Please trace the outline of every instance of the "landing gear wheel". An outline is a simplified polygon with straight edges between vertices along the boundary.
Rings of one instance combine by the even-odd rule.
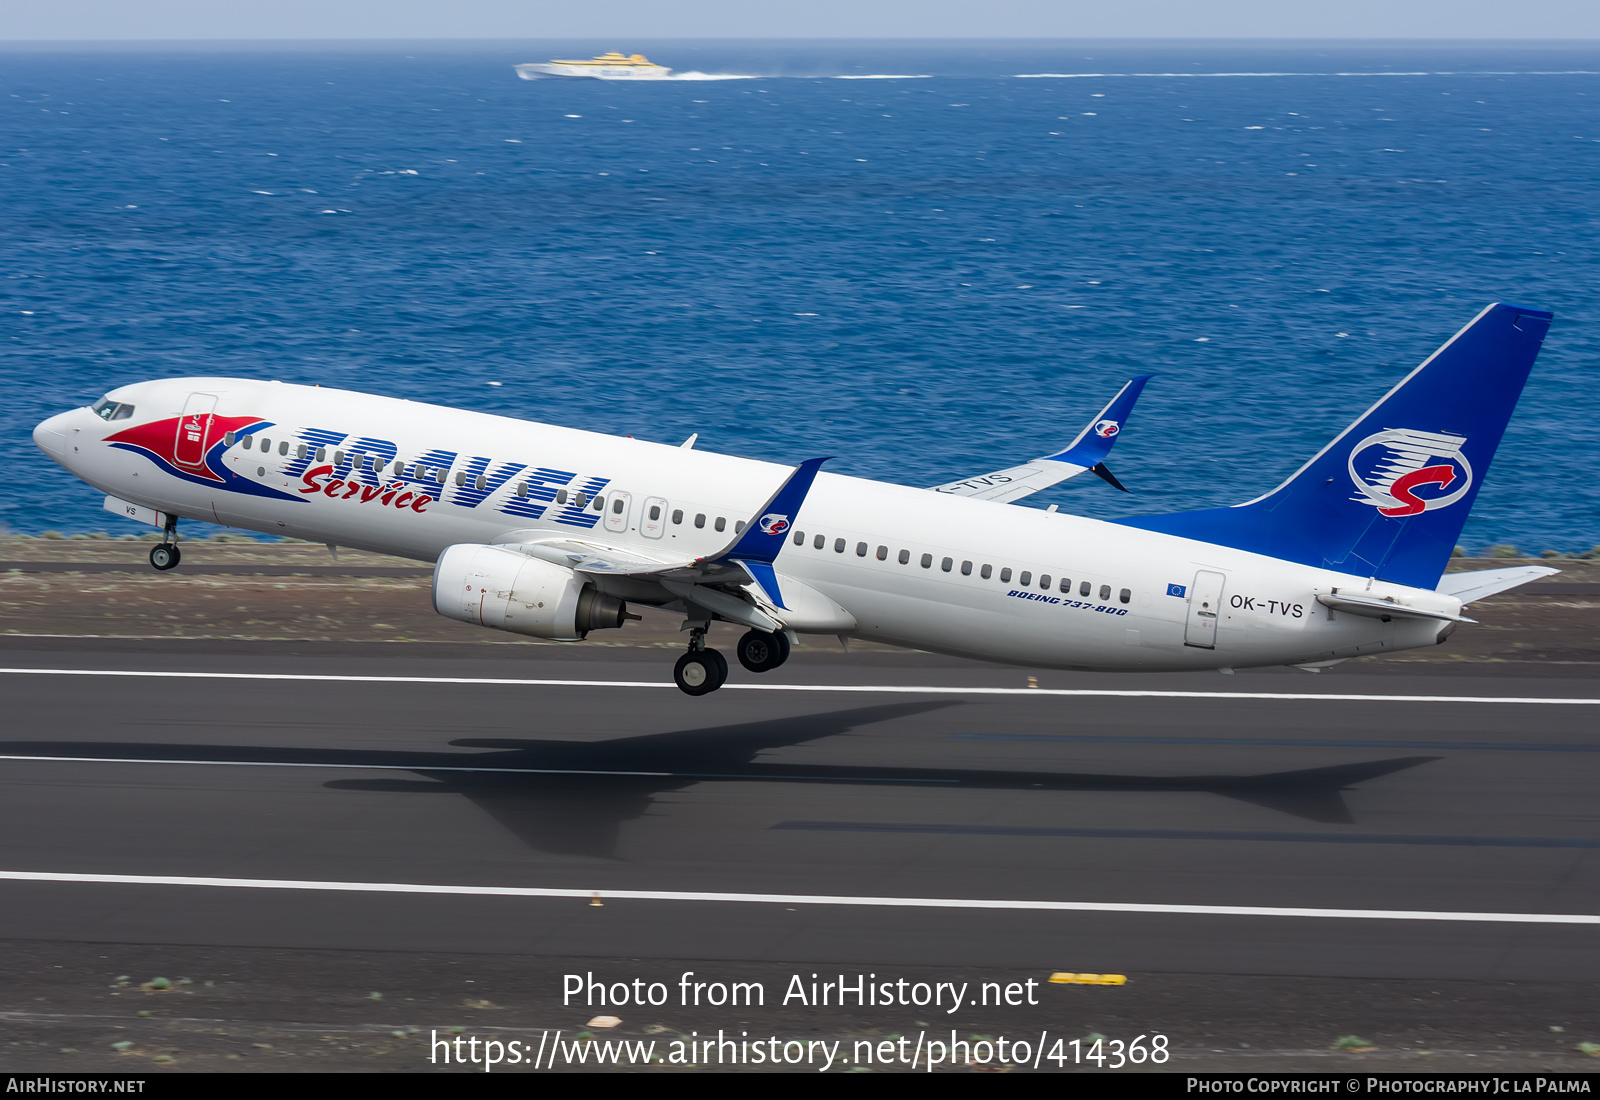
[[[762,673],[773,670],[783,664],[789,655],[791,646],[787,636],[782,632],[770,634],[752,629],[741,637],[735,650],[739,661],[748,671]]]
[[[151,564],[156,570],[164,571],[172,569],[179,565],[181,558],[181,553],[177,545],[162,543],[151,548],[149,559]]]
[[[677,660],[674,671],[674,679],[679,689],[691,696],[705,695],[720,688],[727,678],[726,660],[714,649],[687,652]]]

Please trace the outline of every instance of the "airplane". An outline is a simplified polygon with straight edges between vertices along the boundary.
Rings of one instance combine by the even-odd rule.
[[[1021,496],[1086,471],[1099,472],[1146,379],[1133,379],[1068,448],[1030,463],[929,490],[821,472],[822,457],[787,466],[675,446],[334,389],[232,378],[180,378],[134,383],[38,424],[32,437],[48,456],[106,495],[106,509],[164,530],[150,557],[157,570],[177,566],[179,517],[434,562],[433,607],[449,618],[542,639],[576,641],[634,619],[629,603],[681,613],[689,641],[673,672],[678,688],[695,697],[720,689],[730,675],[727,659],[705,643],[709,623],[720,620],[748,627],[735,648],[741,666],[758,675],[783,665],[800,634],[829,635],[1049,670],[1182,671],[1291,666],[1317,671],[1356,657],[1440,644],[1464,622],[1467,604],[1559,570],[1533,565],[1445,575],[1444,570],[1551,322],[1552,313],[1496,302],[1484,310],[1277,488],[1239,505],[1106,521],[1012,505]]]

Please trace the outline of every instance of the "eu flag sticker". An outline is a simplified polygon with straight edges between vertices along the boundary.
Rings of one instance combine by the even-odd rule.
[[[1185,596],[1186,592],[1186,586],[1177,584],[1167,584],[1167,595],[1181,598]]]

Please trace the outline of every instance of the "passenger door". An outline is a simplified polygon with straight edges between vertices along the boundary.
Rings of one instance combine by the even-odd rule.
[[[1216,633],[1226,575],[1221,573],[1204,570],[1197,572],[1190,590],[1188,617],[1184,643],[1189,646],[1214,649],[1216,642]]]
[[[615,533],[626,533],[628,529],[631,505],[631,494],[619,491],[610,493],[606,500],[604,526],[607,531]]]
[[[178,424],[174,451],[175,461],[180,468],[196,473],[204,471],[206,450],[209,445],[215,407],[218,399],[213,394],[193,393],[188,397]]]
[[[663,498],[653,497],[645,499],[639,527],[641,535],[647,538],[658,539],[663,536],[669,503]]]

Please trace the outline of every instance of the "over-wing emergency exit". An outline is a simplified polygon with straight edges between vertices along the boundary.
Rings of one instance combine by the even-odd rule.
[[[1067,449],[1034,462],[932,491],[827,473],[819,456],[792,467],[347,391],[232,378],[180,378],[130,384],[37,426],[34,441],[65,468],[107,495],[106,508],[167,532],[150,557],[158,570],[179,564],[176,525],[183,517],[434,562],[434,608],[450,618],[534,637],[573,641],[631,620],[630,603],[682,614],[689,641],[674,670],[678,687],[694,696],[716,690],[729,676],[728,661],[705,641],[713,620],[746,626],[736,657],[753,674],[780,667],[800,634],[834,635],[1042,668],[1152,671],[1282,665],[1319,668],[1358,656],[1436,644],[1465,622],[1468,602],[1556,571],[1535,566],[1441,577],[1553,316],[1543,311],[1496,303],[1485,310],[1274,491],[1238,506],[1106,522],[1004,503],[1087,470],[1111,479],[1103,461],[1147,378],[1132,379]]]

